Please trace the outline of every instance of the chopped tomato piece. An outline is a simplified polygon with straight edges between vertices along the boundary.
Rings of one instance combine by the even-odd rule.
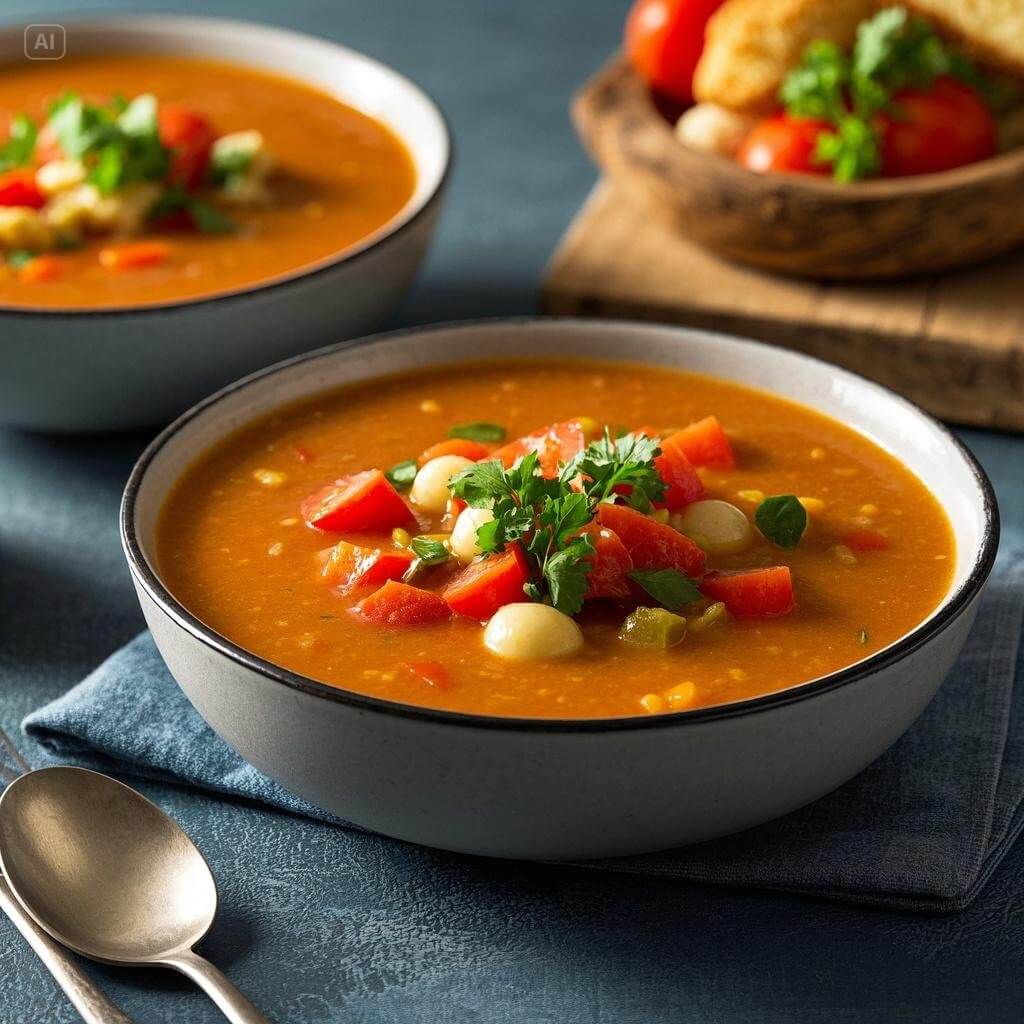
[[[451,613],[445,601],[434,593],[390,579],[379,589],[369,595],[351,609],[353,613],[375,624],[389,626],[409,626],[430,623],[449,618]]]
[[[842,537],[842,542],[852,550],[856,552],[865,552],[885,550],[889,548],[891,542],[882,534],[873,530],[859,530],[848,533]]]
[[[429,447],[420,455],[417,461],[420,466],[432,459],[446,455],[458,455],[476,462],[486,458],[490,453],[490,448],[485,444],[467,439],[459,438],[452,438],[440,442]]]
[[[98,256],[99,262],[105,269],[116,272],[155,266],[164,262],[169,254],[171,248],[164,243],[155,241],[138,242],[107,246],[100,250]]]
[[[377,586],[390,579],[400,579],[415,559],[414,553],[407,548],[379,549],[355,545],[341,540],[332,550],[321,575],[332,585],[337,586],[343,594],[361,586]]]
[[[670,439],[687,458],[693,466],[731,470],[735,468],[736,462],[729,440],[716,417],[712,415],[694,423],[672,435]]]
[[[636,569],[655,569],[674,568],[689,577],[699,577],[704,573],[705,555],[701,548],[692,541],[668,525],[659,523],[635,510],[624,506],[605,503],[598,507],[597,522],[617,535],[629,554]]]
[[[773,566],[748,570],[711,572],[705,577],[700,589],[707,596],[717,601],[722,601],[730,613],[738,617],[774,617],[786,614],[792,610],[795,603],[791,573],[788,566]]]
[[[591,566],[588,576],[588,591],[584,594],[585,599],[602,598],[624,598],[630,595],[630,588],[628,574],[633,568],[633,562],[628,551],[620,538],[613,531],[592,522],[580,532],[580,536],[588,536],[595,547],[595,554],[589,559]]]
[[[0,174],[0,206],[13,206],[40,209],[45,205],[46,198],[36,185],[34,171],[27,169],[17,169]]]
[[[440,662],[427,660],[428,661],[420,661],[402,662],[401,667],[412,675],[436,689],[443,690],[451,689],[451,682],[448,670]]]
[[[545,477],[552,478],[558,476],[560,463],[567,463],[586,447],[586,432],[582,422],[576,419],[551,425],[533,434],[525,436],[511,442],[491,453],[491,458],[500,460],[506,468],[510,467],[518,460],[533,451],[538,453],[541,470]]]
[[[404,525],[414,520],[413,513],[380,470],[370,470],[336,480],[308,497],[301,503],[301,513],[307,524],[320,530],[339,532],[344,531],[385,530]]]
[[[158,132],[160,142],[171,151],[171,162],[167,177],[170,183],[189,189],[198,187],[205,176],[215,135],[210,123],[203,117],[186,107],[174,104],[161,104],[158,111]]]
[[[503,552],[469,564],[451,580],[441,594],[453,611],[461,615],[482,621],[488,620],[502,605],[526,600],[523,587],[529,580],[529,569],[526,556],[518,543],[511,545]]]
[[[63,270],[63,262],[56,256],[38,256],[23,265],[18,272],[18,279],[24,283],[35,283],[51,281],[59,277]]]
[[[660,441],[661,454],[656,457],[654,461],[659,474],[667,486],[664,498],[660,504],[671,510],[675,510],[691,503],[704,495],[704,485],[695,468],[676,439],[677,434]]]

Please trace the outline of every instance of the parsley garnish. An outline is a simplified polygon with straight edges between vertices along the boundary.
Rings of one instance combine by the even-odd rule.
[[[20,269],[30,262],[35,258],[36,254],[28,250],[15,249],[9,251],[6,258],[8,264],[15,269]]]
[[[386,479],[398,490],[408,490],[414,481],[417,471],[417,462],[411,459],[402,461],[394,465],[385,474]]]
[[[655,570],[635,570],[629,573],[629,577],[669,611],[677,612],[682,606],[701,599],[702,595],[695,582],[674,569],[657,569]]]
[[[506,431],[504,427],[496,424],[485,422],[472,422],[453,426],[449,429],[448,437],[465,439],[484,443],[496,443],[505,439]]]
[[[410,547],[413,552],[424,565],[436,565],[447,561],[450,556],[449,550],[443,542],[424,536],[417,536],[411,540]]]
[[[594,442],[562,468],[557,479],[543,477],[537,452],[530,452],[515,466],[507,470],[496,459],[475,464],[453,478],[449,485],[452,493],[473,508],[490,507],[494,518],[477,529],[477,543],[486,556],[498,552],[513,542],[521,545],[533,568],[533,577],[523,590],[528,598],[539,601],[547,597],[556,609],[572,616],[580,610],[588,585],[589,561],[596,551],[590,537],[580,533],[594,518],[599,504],[622,497],[620,489],[629,489],[629,504],[644,509],[664,495],[665,487],[653,462],[659,451],[656,441],[630,433],[614,440],[607,431],[602,439]]]
[[[759,530],[766,538],[780,547],[790,549],[797,546],[807,526],[807,512],[795,495],[779,495],[767,498],[759,504],[755,514],[755,521]]]
[[[789,115],[827,120],[834,130],[819,134],[815,156],[818,162],[830,166],[837,181],[851,181],[877,174],[881,166],[880,131],[876,116],[882,112],[899,114],[893,96],[904,88],[928,89],[939,76],[954,76],[989,96],[986,80],[966,57],[947,46],[925,19],[911,16],[902,6],[884,9],[860,24],[852,54],[847,54],[833,43],[821,39],[809,44],[800,66],[789,73],[781,87],[779,96]]]
[[[7,142],[0,146],[0,172],[6,171],[12,168],[22,166],[30,163],[34,152],[37,138],[37,130],[35,122],[30,118],[23,114],[14,117],[11,123]]]

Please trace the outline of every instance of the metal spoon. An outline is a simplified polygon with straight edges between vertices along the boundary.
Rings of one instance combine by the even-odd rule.
[[[54,938],[82,954],[105,963],[167,966],[178,970],[203,988],[233,1024],[270,1024],[219,970],[192,950],[213,924],[217,901],[215,882],[205,860],[185,832],[162,810],[129,787],[105,775],[76,767],[61,766],[39,769],[14,780],[0,798],[0,867],[16,897],[40,926]]]
[[[87,1024],[132,1024],[131,1020],[104,994],[80,968],[68,952],[39,927],[13,895],[4,877],[0,874],[0,908],[14,924],[36,953]],[[0,728],[0,752],[5,753],[15,767],[11,768],[0,758],[0,777],[9,782],[16,780],[21,774],[30,772],[31,768],[24,760],[4,730]]]

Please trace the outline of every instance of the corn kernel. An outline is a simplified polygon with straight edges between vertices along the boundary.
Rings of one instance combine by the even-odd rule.
[[[735,681],[740,682],[746,681],[748,678],[748,673],[741,668],[730,668],[727,673],[730,678]]]
[[[821,499],[813,497],[806,497],[802,496],[797,499],[809,515],[818,515],[825,511],[826,503]]]
[[[820,461],[826,459],[826,450],[820,447],[813,447],[810,452],[810,458],[816,461]]]
[[[419,407],[421,412],[434,414],[442,412],[442,407],[436,400],[430,399],[426,399],[420,403]]]
[[[255,480],[265,487],[274,488],[281,486],[287,479],[285,474],[281,472],[264,468],[258,468],[252,474]]]
[[[580,416],[578,421],[586,438],[592,440],[600,436],[601,432],[601,426],[594,418],[587,416]]]
[[[857,559],[854,553],[848,546],[841,544],[837,544],[829,548],[829,553],[839,561],[844,564],[849,565],[853,565],[857,564]]]
[[[639,701],[644,710],[652,714],[659,713],[665,709],[665,702],[661,696],[653,693],[645,694]]]
[[[297,525],[299,521],[297,517],[286,517],[280,521],[280,525],[288,527],[292,526]]]
[[[859,510],[861,515],[868,517],[875,517],[879,515],[879,510],[877,506],[873,504],[863,504]]]
[[[267,553],[271,556],[278,556],[283,552],[284,546],[282,542],[275,542],[269,546]]]
[[[688,619],[688,627],[694,631],[700,632],[708,628],[724,616],[726,609],[724,603],[720,602],[715,602],[710,605],[698,616]]]
[[[410,533],[404,529],[400,528],[395,528],[392,532],[392,541],[397,547],[409,547],[412,538]]]
[[[872,517],[861,515],[849,517],[848,521],[851,525],[863,528],[869,527],[873,525],[874,521]]]
[[[752,503],[759,504],[764,501],[765,496],[763,491],[755,489],[740,490],[737,495],[740,499]]]
[[[696,685],[691,681],[685,681],[665,691],[663,696],[671,709],[677,709],[687,706],[693,702],[696,692]]]

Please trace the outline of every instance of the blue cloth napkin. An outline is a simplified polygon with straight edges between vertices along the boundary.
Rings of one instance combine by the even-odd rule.
[[[974,899],[1024,826],[1024,693],[1015,692],[1015,678],[1024,681],[1024,555],[1003,559],[987,590],[970,641],[943,688],[921,718],[893,748],[851,782],[812,805],[776,821],[732,837],[666,853],[589,863],[586,867],[718,884],[783,890],[800,894],[942,913],[962,908]],[[67,694],[28,716],[22,725],[53,757],[110,772],[136,774],[240,796],[353,828],[299,799],[246,763],[206,725],[173,681],[147,632],[119,651]]]

